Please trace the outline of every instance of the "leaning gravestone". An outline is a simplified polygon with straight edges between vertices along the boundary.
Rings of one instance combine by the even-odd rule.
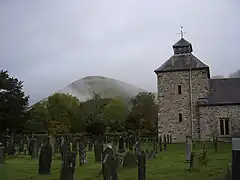
[[[157,152],[153,150],[149,153],[148,154],[148,160],[155,159],[157,154]]]
[[[192,140],[190,136],[187,136],[186,139],[186,160],[189,162],[191,159],[192,145]]]
[[[136,167],[136,161],[137,163],[136,157],[134,153],[130,151],[129,151],[124,155],[123,160],[123,168],[129,168]]]
[[[4,147],[2,143],[0,141],[0,164],[3,164],[4,162]]]
[[[74,152],[67,152],[64,157],[62,164],[61,172],[60,176],[60,180],[74,180],[75,167],[76,163],[76,153]]]
[[[146,180],[146,155],[144,151],[141,151],[139,155],[138,156],[138,180]]]
[[[113,150],[109,147],[107,147],[104,151],[103,153],[104,155],[102,166],[103,178],[105,180],[116,180],[118,179],[117,172],[117,163],[116,159],[113,155]]]
[[[39,174],[50,174],[51,172],[52,155],[53,154],[52,152],[52,148],[50,144],[50,143],[46,142],[48,143],[44,143],[41,148],[40,152],[39,161]]]

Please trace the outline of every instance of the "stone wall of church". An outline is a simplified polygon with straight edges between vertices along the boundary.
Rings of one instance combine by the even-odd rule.
[[[202,141],[211,140],[213,136],[213,134],[220,136],[220,118],[229,118],[230,124],[230,133],[240,132],[240,105],[228,105],[224,106],[200,106],[199,109],[200,130],[201,137],[200,135],[200,137]]]
[[[171,133],[173,138],[173,142],[184,142],[186,135],[191,135],[191,131],[192,123],[191,118],[193,115],[193,135],[195,138],[199,138],[199,122],[197,116],[197,102],[198,98],[203,97],[207,97],[208,93],[208,72],[207,68],[202,70],[192,70],[191,73],[188,71],[184,71],[166,72],[158,73],[157,77],[158,83],[158,90],[159,112],[158,118],[159,122],[159,133]],[[190,102],[190,76],[191,74],[192,94],[192,115],[191,117]],[[178,94],[178,86],[181,85],[182,94]],[[179,114],[182,114],[182,122],[179,122]]]

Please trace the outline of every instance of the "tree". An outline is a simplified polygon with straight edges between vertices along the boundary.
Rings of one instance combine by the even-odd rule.
[[[25,96],[24,92],[22,91],[23,85],[23,81],[20,81],[16,78],[10,77],[7,71],[0,71],[0,132],[6,131],[7,127],[10,131],[15,132],[21,131],[23,128],[27,118],[27,109],[29,96]]]
[[[83,122],[78,118],[79,104],[80,106],[79,100],[75,97],[68,94],[67,94],[56,93],[50,96],[49,96],[47,100],[34,105],[31,111],[33,119],[35,122],[42,121],[45,127],[49,133],[54,134],[68,132],[83,132],[85,131],[85,127]]]
[[[131,99],[132,107],[130,112],[127,118],[126,123],[127,129],[137,129],[144,130],[150,132],[155,132],[157,128],[157,120],[158,108],[156,103],[155,102],[155,96],[153,93],[145,92],[140,92],[137,96]]]
[[[104,123],[107,128],[108,126],[108,131],[113,132],[121,132],[125,130],[125,125],[124,123],[128,114],[128,108],[126,104],[120,99],[111,99],[107,105],[105,106],[104,111]]]

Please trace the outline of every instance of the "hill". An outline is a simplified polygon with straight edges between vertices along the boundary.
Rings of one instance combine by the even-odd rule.
[[[115,79],[99,76],[89,76],[75,81],[69,84],[62,89],[57,92],[61,93],[70,94],[76,97],[81,101],[85,101],[87,99],[92,97],[94,93],[100,94],[102,98],[108,98],[121,97],[125,102],[129,102],[130,98],[134,97],[135,96],[140,92],[147,91],[130,84]]]

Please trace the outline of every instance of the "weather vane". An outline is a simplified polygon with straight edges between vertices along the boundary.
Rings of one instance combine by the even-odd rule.
[[[182,37],[180,38],[183,38],[183,35],[187,32],[183,32],[183,26],[180,26],[181,30],[180,29],[180,33],[176,33],[178,34]]]

